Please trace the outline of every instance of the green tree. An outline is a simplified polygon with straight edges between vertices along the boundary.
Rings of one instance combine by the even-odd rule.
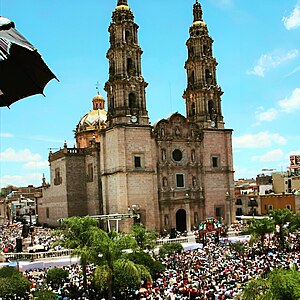
[[[269,215],[272,219],[274,222],[277,227],[278,225],[279,244],[281,251],[284,247],[284,241],[287,230],[284,226],[291,222],[293,216],[291,211],[288,209],[282,209],[278,210],[272,210],[269,214]]]
[[[134,238],[135,239],[140,250],[146,250],[150,251],[153,250],[156,244],[155,242],[157,237],[158,237],[158,233],[153,231],[149,231],[144,227],[146,226],[139,224],[135,224],[137,225],[133,225],[132,228],[131,234]]]
[[[291,231],[295,231],[300,229],[300,212],[298,212],[298,213],[292,216],[290,227]]]
[[[93,253],[94,257],[93,261],[98,265],[95,275],[95,283],[101,290],[107,289],[108,295],[108,299],[112,299],[113,291],[118,291],[118,285],[122,286],[121,282],[124,282],[128,284],[126,277],[130,278],[135,283],[137,278],[138,280],[143,273],[142,270],[146,271],[145,268],[141,267],[128,259],[125,259],[125,254],[123,250],[128,249],[133,249],[137,247],[136,241],[131,236],[118,233],[114,231],[107,233],[100,229],[98,229],[93,231],[93,237],[94,241],[93,246]]]
[[[4,298],[15,294],[20,297],[24,297],[29,290],[30,286],[30,283],[26,277],[21,273],[17,270],[11,267],[4,267],[0,269],[0,297]]]
[[[92,261],[93,255],[93,231],[100,229],[97,227],[98,223],[96,219],[89,217],[78,217],[76,216],[61,220],[61,230],[56,231],[56,235],[62,235],[63,237],[58,243],[67,248],[72,249],[72,255],[80,258],[81,263],[83,271],[83,284],[86,291],[87,288],[87,282],[86,267],[87,263]]]
[[[266,234],[269,234],[275,231],[275,227],[273,222],[267,218],[264,218],[260,220],[255,220],[251,223],[249,227],[249,231],[253,239],[260,239],[260,243],[262,248],[264,247],[264,241]]]
[[[132,261],[136,264],[143,265],[149,270],[152,277],[156,275],[157,273],[162,272],[165,268],[163,264],[159,261],[153,259],[149,254],[142,251],[138,251],[140,252],[133,252],[126,255],[127,258]]]
[[[47,272],[47,283],[55,284],[57,285],[61,284],[64,280],[66,280],[69,274],[70,273],[66,270],[61,268],[50,268]]]
[[[294,269],[288,270],[276,269],[271,272],[264,278],[258,278],[260,279],[250,281],[247,285],[243,290],[239,298],[241,300],[270,300],[268,299],[277,300],[293,300],[300,299],[300,272]]]
[[[238,254],[236,255],[243,257],[245,252],[245,243],[241,242],[237,241],[239,242],[237,242],[230,244],[230,249],[235,252]]]
[[[115,262],[114,266],[115,274],[115,283],[114,287],[115,291],[119,292],[123,291],[127,288],[139,288],[142,280],[146,281],[147,280],[152,281],[152,278],[148,269],[148,268],[143,265],[136,264],[133,262],[129,260],[125,259],[120,259]]]

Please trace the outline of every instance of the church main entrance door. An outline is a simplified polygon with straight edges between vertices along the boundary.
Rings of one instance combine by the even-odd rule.
[[[186,211],[183,209],[179,209],[176,214],[176,227],[177,231],[183,232],[187,229],[186,224]]]

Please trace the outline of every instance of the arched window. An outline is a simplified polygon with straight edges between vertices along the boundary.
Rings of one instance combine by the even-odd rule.
[[[207,55],[207,54],[208,50],[207,52],[208,49],[206,45],[203,45],[203,55]]]
[[[111,99],[110,104],[110,108],[113,109],[114,109],[114,96],[112,96]]]
[[[115,64],[113,60],[110,61],[109,70],[109,74],[110,76],[114,76],[115,74]]]
[[[127,43],[131,42],[132,38],[131,33],[129,30],[126,30],[125,33],[125,40]]]
[[[135,108],[136,106],[136,95],[134,93],[130,93],[129,96],[129,108]]]
[[[195,116],[196,112],[195,103],[193,102],[192,101],[190,114],[191,116]]]
[[[131,58],[127,58],[127,72],[128,74],[132,74],[133,68],[134,70],[133,65],[133,60]]]
[[[194,84],[195,80],[195,74],[193,70],[191,73],[190,79],[190,83],[193,84]]]
[[[189,48],[190,56],[193,57],[194,55],[194,47],[193,46]]]
[[[205,79],[207,83],[210,83],[211,79],[211,77],[212,77],[209,69],[206,69],[205,72]]]
[[[212,100],[209,100],[208,103],[208,110],[211,117],[213,117],[211,116],[215,113],[214,104]]]

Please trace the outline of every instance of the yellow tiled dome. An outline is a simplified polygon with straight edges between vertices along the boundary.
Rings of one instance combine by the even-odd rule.
[[[76,134],[99,129],[104,128],[106,128],[107,115],[107,111],[104,108],[104,103],[105,101],[103,97],[99,94],[98,94],[92,99],[93,105],[93,109],[83,116],[79,122],[76,128]]]

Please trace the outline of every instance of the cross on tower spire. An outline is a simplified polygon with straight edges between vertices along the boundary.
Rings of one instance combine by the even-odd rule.
[[[194,22],[198,21],[202,21],[202,9],[200,3],[198,3],[198,0],[196,0],[196,2],[193,7]]]
[[[99,92],[99,88],[101,85],[99,81],[97,81],[96,85],[95,83],[97,92],[98,96],[100,93]]]

